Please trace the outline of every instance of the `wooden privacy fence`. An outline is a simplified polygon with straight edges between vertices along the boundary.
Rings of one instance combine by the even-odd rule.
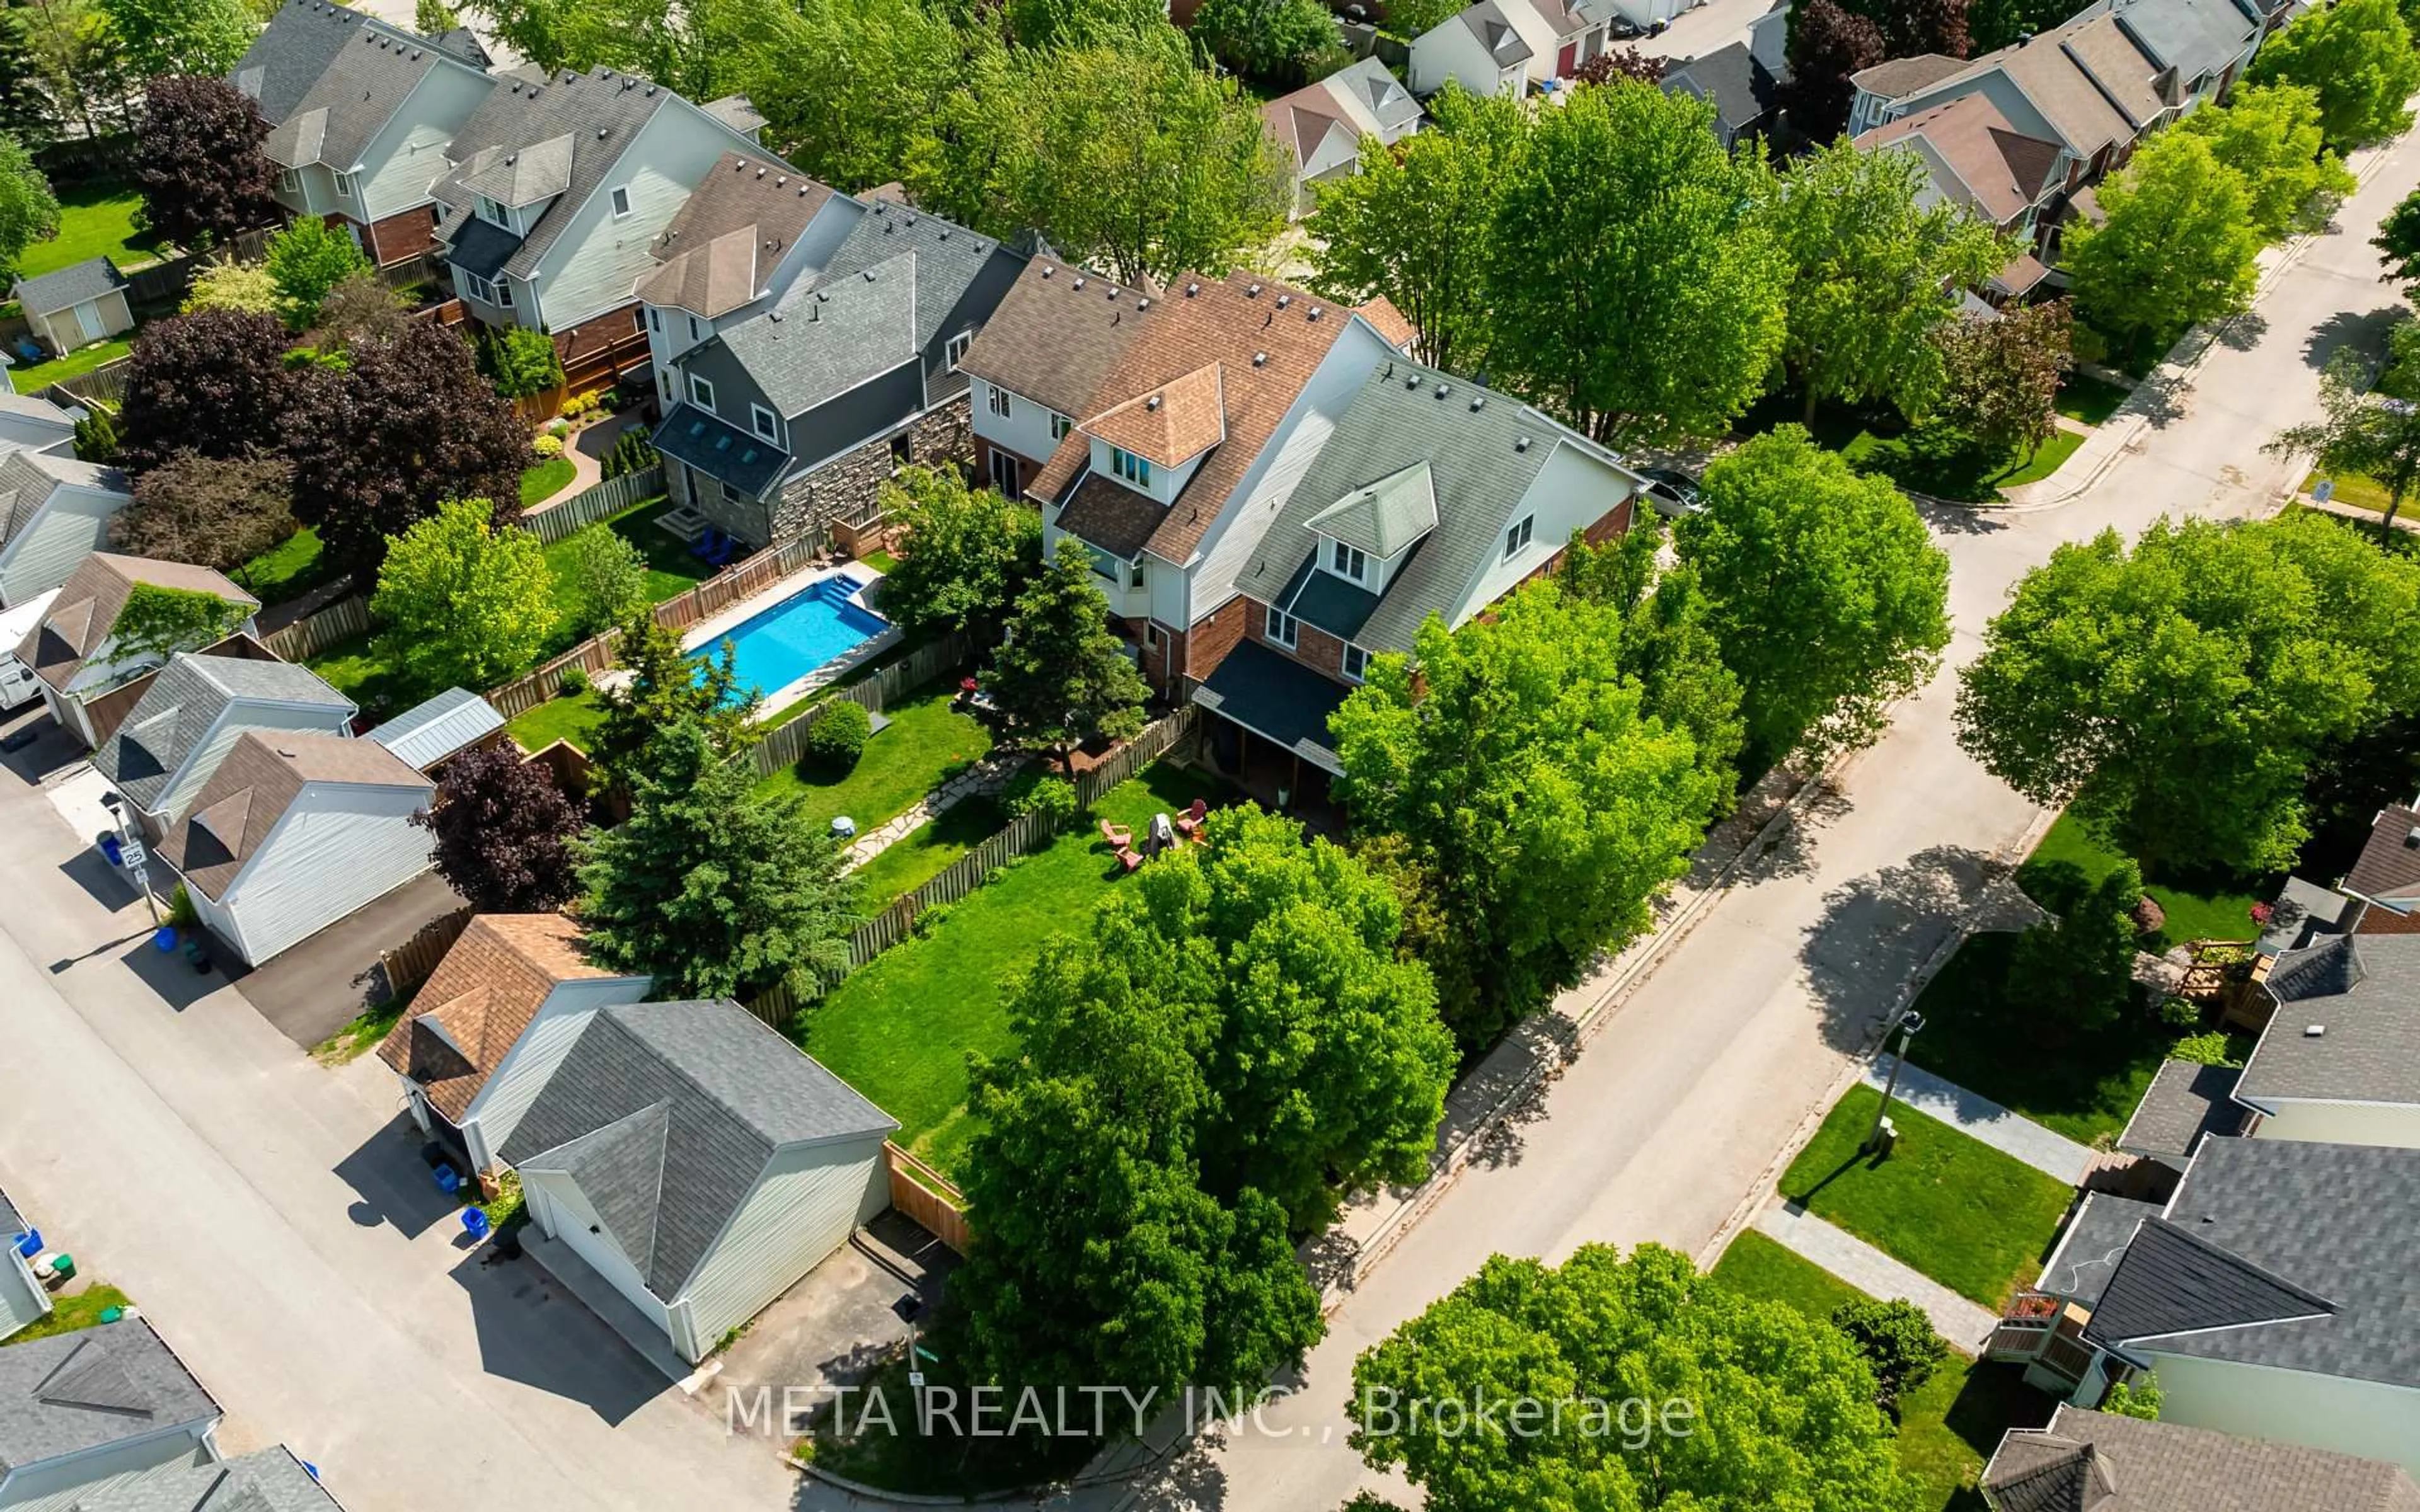
[[[1076,783],[1079,810],[1090,811],[1102,796],[1194,733],[1198,724],[1200,707],[1188,703],[1145,728],[1134,740],[1114,750],[1097,765],[1077,777]]]
[[[970,1241],[964,1194],[939,1171],[892,1141],[886,1140],[884,1152],[892,1205],[961,1257],[968,1253]]]
[[[125,271],[129,302],[139,307],[180,303],[191,285],[194,275],[209,263],[225,257],[240,263],[257,262],[266,255],[268,242],[278,227],[268,225],[240,233],[228,242],[204,253],[184,255]]]
[[[286,661],[300,663],[349,640],[368,633],[376,625],[366,597],[356,595],[342,599],[263,637],[261,644]]]
[[[911,933],[918,917],[928,908],[956,903],[984,883],[991,872],[1019,856],[1039,850],[1056,839],[1061,830],[1055,815],[1036,811],[1017,818],[918,889],[898,899],[857,930],[849,941],[849,967],[853,972]]]
[[[612,517],[665,492],[661,463],[615,478],[605,480],[560,502],[524,515],[520,525],[546,544],[555,543],[585,526]]]
[[[87,372],[47,386],[33,395],[61,407],[89,408],[97,403],[115,408],[122,403],[131,369],[132,358],[120,358]]]
[[[883,713],[898,699],[964,662],[973,652],[973,641],[962,632],[954,632],[943,639],[922,647],[861,682],[834,689],[830,696],[797,717],[772,731],[749,751],[758,778],[769,777],[793,765],[805,752],[808,734],[839,702],[856,702],[872,714]]]
[[[399,995],[426,981],[463,933],[474,911],[467,905],[429,921],[401,946],[380,951],[379,963],[391,993]]]

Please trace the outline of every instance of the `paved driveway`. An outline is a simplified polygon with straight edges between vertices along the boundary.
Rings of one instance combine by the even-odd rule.
[[[267,1019],[296,1044],[307,1050],[321,1042],[366,1009],[374,995],[383,996],[385,984],[376,970],[380,950],[403,944],[429,921],[462,906],[462,900],[431,872],[292,947],[240,978],[237,989]]]

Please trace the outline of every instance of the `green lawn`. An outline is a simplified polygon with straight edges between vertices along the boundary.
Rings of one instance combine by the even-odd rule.
[[[2198,876],[2146,876],[2146,890],[2167,915],[2163,930],[2146,939],[2144,948],[2157,951],[2195,939],[2245,940],[2258,934],[2250,913],[2253,904],[2275,894],[2257,880]],[[2033,900],[2055,910],[2083,887],[2098,882],[2118,864],[2118,853],[2096,841],[2072,815],[2063,813],[2016,874],[2020,886]]]
[[[1010,816],[997,797],[983,794],[963,800],[892,845],[851,874],[861,883],[860,907],[870,916],[932,879],[1008,824]]]
[[[107,363],[127,356],[131,352],[132,339],[128,336],[94,343],[61,357],[41,363],[12,367],[9,371],[9,379],[15,393],[32,395],[49,385],[90,372]]]
[[[668,500],[659,499],[637,504],[598,523],[632,543],[648,561],[645,589],[650,603],[659,603],[675,596],[714,574],[716,569],[688,552],[687,546],[668,532],[656,528],[654,521],[673,506]],[[569,648],[581,640],[574,618],[582,609],[572,570],[576,532],[545,547],[545,560],[553,579],[556,605],[562,619],[551,642],[550,656]],[[570,462],[554,459],[568,470]]]
[[[54,1311],[6,1340],[11,1346],[96,1326],[101,1321],[101,1313],[113,1306],[122,1310],[132,1305],[132,1299],[114,1286],[96,1282],[73,1295],[54,1297]]]
[[[2031,1026],[2022,990],[2011,991],[2006,980],[2017,935],[1993,932],[1970,936],[1927,987],[1915,1005],[1926,1021],[1912,1045],[1910,1060],[2080,1143],[2107,1149],[2123,1128],[2180,1032],[2143,1012],[2129,1012],[2105,1032],[2055,1038],[2040,1026]]]
[[[541,750],[560,738],[584,751],[589,748],[589,733],[601,722],[604,713],[594,693],[583,693],[574,697],[555,697],[509,720],[505,729],[528,751]]]
[[[574,463],[567,457],[557,456],[542,460],[524,471],[520,478],[520,499],[522,509],[528,509],[558,493],[572,482],[577,471]]]
[[[2087,424],[2097,425],[2105,422],[2131,395],[2131,390],[2083,373],[2071,371],[2062,380],[2056,404],[2059,414]]]
[[[417,989],[417,983],[412,988],[392,995],[385,1003],[365,1011],[312,1051],[314,1058],[329,1066],[340,1066],[352,1061],[380,1043],[407,1010]]]
[[[232,576],[268,607],[298,597],[323,584],[336,573],[334,564],[323,556],[321,543],[314,528],[303,527],[279,546],[243,564]]]
[[[135,226],[142,201],[138,192],[116,181],[101,180],[59,190],[60,224],[56,237],[28,245],[19,260],[19,276],[25,279],[59,270],[102,255],[113,258],[122,272],[156,259],[167,251],[157,236]]]
[[[923,936],[909,939],[876,958],[800,1019],[804,1048],[902,1123],[897,1140],[947,1174],[955,1169],[976,1127],[966,1109],[968,1052],[1000,1056],[1014,1050],[1006,1011],[1004,979],[1027,964],[1048,934],[1085,929],[1094,908],[1125,876],[1091,820],[1044,851],[1021,859],[957,903]],[[1096,815],[1140,830],[1156,811],[1176,812],[1207,791],[1194,777],[1172,766],[1156,765],[1106,795]]]
[[[1840,451],[1861,471],[1887,474],[1903,487],[1937,497],[1969,502],[1996,502],[2001,489],[2040,481],[2053,474],[2081,444],[2085,438],[2060,429],[2029,457],[2018,455],[1993,459],[1964,452],[1937,455],[1925,453],[1908,437],[1885,440],[1869,431],[1860,433]]]
[[[2310,492],[2324,479],[2333,481],[2332,501],[2382,515],[2393,501],[2385,486],[2365,474],[2332,471],[2322,469],[2314,471],[2303,480],[2302,490]]]
[[[2031,1283],[2073,1195],[2071,1187],[1946,1125],[1899,1104],[1892,1110],[1900,1139],[1888,1157],[1878,1160],[1859,1153],[1879,1105],[1880,1091],[1859,1085],[1844,1096],[1779,1183],[1781,1195],[1983,1306],[1996,1309],[2014,1288]]]
[[[957,770],[987,755],[993,740],[988,726],[952,708],[955,687],[936,687],[887,712],[891,723],[870,737],[855,768],[835,779],[803,763],[767,778],[756,790],[764,796],[789,792],[804,797],[808,818],[820,830],[838,815],[853,817],[861,835],[907,810]]]
[[[860,560],[878,572],[887,573],[896,566],[897,560],[888,551],[877,548],[863,555]]]
[[[400,670],[389,659],[375,630],[338,643],[318,656],[305,659],[306,666],[376,718],[410,707]]]
[[[1955,1354],[1940,1371],[1901,1401],[1898,1450],[1902,1468],[1924,1482],[1923,1512],[1985,1512],[1976,1481],[2007,1428],[2046,1423],[2055,1405],[2050,1398],[2024,1386],[2019,1366],[1965,1362]],[[1836,1306],[1863,1293],[1764,1235],[1750,1229],[1735,1238],[1711,1273],[1748,1295],[1786,1303],[1809,1316],[1828,1320]]]

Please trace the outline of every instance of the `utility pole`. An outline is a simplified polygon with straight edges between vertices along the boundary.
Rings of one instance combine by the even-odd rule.
[[[1900,1033],[1900,1042],[1871,1132],[1861,1149],[1861,1153],[1872,1153],[1882,1148],[1884,1130],[1901,1068],[1905,1063],[1910,1041],[1924,1026],[1924,1019],[1920,1013],[1911,1009],[1901,1014],[1895,1026]]]

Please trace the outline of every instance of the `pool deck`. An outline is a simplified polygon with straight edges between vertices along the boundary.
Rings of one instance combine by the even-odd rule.
[[[862,562],[847,562],[833,566],[799,572],[690,627],[683,633],[682,646],[685,654],[709,648],[745,622],[831,578],[844,577],[856,585],[849,601],[862,611],[881,617],[866,604],[866,594],[883,574]],[[898,643],[904,634],[900,627],[886,621],[884,630],[780,688],[767,689],[756,717],[760,721],[788,708]]]

